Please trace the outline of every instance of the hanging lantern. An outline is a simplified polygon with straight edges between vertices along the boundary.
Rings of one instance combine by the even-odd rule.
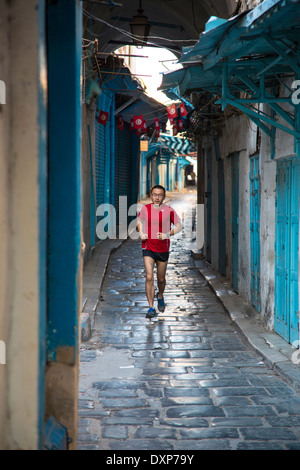
[[[143,14],[143,10],[141,6],[141,0],[140,1],[140,5],[138,10],[138,14],[134,16],[133,17],[132,21],[129,23],[133,37],[133,41],[136,46],[142,47],[147,45],[147,42],[150,30],[150,25],[148,21],[148,18],[144,15]]]

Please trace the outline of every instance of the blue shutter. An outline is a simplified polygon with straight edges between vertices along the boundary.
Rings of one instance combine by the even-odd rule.
[[[233,289],[238,293],[238,286],[239,254],[239,153],[235,153],[232,157],[231,165],[232,175],[232,281]]]
[[[251,299],[253,304],[258,311],[261,311],[260,300],[260,189],[259,166],[259,156],[256,155],[250,158],[250,231],[251,253]]]
[[[278,162],[277,167],[277,188],[276,211],[276,242],[275,265],[275,331],[279,334],[287,341],[292,343],[299,340],[299,329],[297,313],[299,309],[298,290],[298,268],[299,246],[299,211],[300,189],[300,166],[299,161],[295,160]]]
[[[219,255],[218,253],[219,261],[219,270],[222,275],[226,276],[226,230],[225,207],[225,203],[224,168],[224,162],[221,158],[218,161],[218,243]]]
[[[96,201],[97,207],[104,203],[105,174],[105,126],[96,122],[95,125],[95,162],[96,184]]]
[[[117,217],[117,222],[119,215],[119,196],[127,196],[127,213],[129,206],[133,203],[132,198],[132,137],[133,131],[130,131],[129,124],[124,122],[124,130],[119,130],[116,124],[115,129],[115,183],[114,181],[115,189],[115,205]]]

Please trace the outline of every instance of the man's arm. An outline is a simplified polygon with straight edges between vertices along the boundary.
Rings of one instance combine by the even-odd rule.
[[[137,227],[141,240],[145,240],[148,239],[148,235],[144,233],[143,232],[143,224],[142,222],[138,217],[137,222]]]
[[[166,233],[164,233],[158,232],[157,236],[159,240],[164,240],[173,236],[178,233],[182,230],[182,226],[181,222],[178,222],[175,226],[170,232]]]

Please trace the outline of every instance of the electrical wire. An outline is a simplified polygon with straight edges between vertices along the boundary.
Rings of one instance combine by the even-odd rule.
[[[117,27],[105,21],[85,10],[83,10],[83,12],[92,18],[105,24],[108,26],[118,30],[118,31],[130,36],[133,38],[134,37],[138,39],[143,39],[143,37],[138,35],[132,35],[132,34],[127,32],[127,31]],[[147,36],[151,39],[159,39],[171,42],[196,42],[199,40],[197,39],[177,39],[179,40],[174,39],[170,39],[162,37],[156,36]]]
[[[143,39],[143,37],[142,36],[134,35],[130,33],[123,29],[117,27],[97,17],[89,12],[83,9],[83,13],[91,19],[93,19],[102,23],[118,31],[134,40],[135,39]],[[155,36],[149,36],[148,39],[158,39],[171,42],[173,43],[176,42],[192,42],[196,43],[199,39],[191,39],[187,40],[181,39],[183,40],[178,40],[174,39],[174,40],[166,38]],[[161,45],[153,43],[147,41],[147,45],[152,45],[162,47]],[[176,50],[174,50],[174,52],[179,52]]]

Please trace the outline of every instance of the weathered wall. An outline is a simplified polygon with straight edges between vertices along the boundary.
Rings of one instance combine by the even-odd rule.
[[[260,213],[260,243],[261,253],[260,262],[261,298],[261,313],[267,326],[272,330],[274,326],[274,297],[275,275],[275,209],[276,187],[276,163],[271,158],[271,152],[270,139],[263,133],[261,133],[260,164],[260,190],[261,194]]]
[[[268,329],[274,329],[274,297],[275,275],[275,233],[276,229],[275,220],[276,185],[276,161],[293,155],[294,148],[294,139],[290,134],[276,129],[275,154],[274,159],[271,158],[271,149],[270,138],[260,131],[254,123],[244,116],[235,115],[226,120],[220,142],[220,152],[224,162],[225,196],[226,230],[226,246],[227,262],[226,271],[227,277],[231,280],[232,262],[232,227],[231,222],[232,210],[231,193],[232,189],[231,156],[234,152],[239,152],[239,276],[238,291],[247,301],[251,301],[251,244],[249,224],[250,224],[250,156],[258,152],[259,156],[260,178],[260,271],[261,293],[261,314]],[[214,269],[219,269],[218,248],[218,171],[212,139],[206,138],[203,145],[206,155],[210,148],[212,152],[212,219],[211,264]],[[263,108],[264,113],[269,111]],[[287,107],[288,112],[292,110]]]
[[[38,388],[39,366],[39,212],[39,147],[38,84],[42,77],[39,68],[39,60],[38,13],[36,0],[16,0],[12,2],[0,2],[0,34],[2,51],[9,52],[0,56],[1,78],[7,83],[7,102],[1,107],[0,118],[0,189],[0,207],[1,211],[0,226],[1,237],[0,252],[1,265],[0,270],[0,339],[7,341],[7,350],[6,365],[0,365],[0,447],[10,449],[36,449],[38,445],[38,409],[39,403]]]
[[[6,104],[0,104],[0,208],[0,231],[1,235],[0,252],[0,340],[4,342],[5,347],[7,344],[9,301],[9,284],[7,274],[9,271],[9,247],[10,225],[9,188],[9,169],[8,160],[10,140],[9,135],[10,107]],[[7,427],[7,365],[1,363],[5,358],[0,359],[0,446],[2,449],[5,441],[5,431]],[[0,2],[0,43],[3,50],[9,50],[8,10],[6,2]],[[10,80],[10,69],[9,56],[4,54],[0,56],[0,79],[4,81],[6,85],[6,103],[10,103],[10,87],[7,86]]]

